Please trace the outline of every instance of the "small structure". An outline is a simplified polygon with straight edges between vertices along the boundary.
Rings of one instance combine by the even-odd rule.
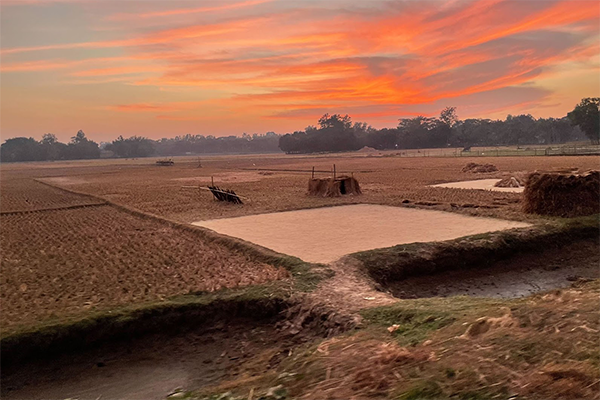
[[[323,178],[314,178],[314,166],[312,176],[309,180],[308,185],[308,194],[313,196],[326,197],[338,197],[342,195],[358,195],[362,193],[358,182],[353,175],[350,176],[344,175],[337,177],[335,171],[335,166],[334,164],[333,173],[333,177]]]
[[[595,170],[582,173],[546,173],[534,172],[528,176],[524,192],[523,209],[526,213],[564,217],[572,217],[596,214],[600,211],[600,171]]]

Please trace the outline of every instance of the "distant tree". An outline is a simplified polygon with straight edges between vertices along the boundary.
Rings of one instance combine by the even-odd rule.
[[[457,115],[456,112],[456,107],[446,107],[441,111],[440,116],[440,120],[446,125],[451,128],[455,126],[459,120]]]
[[[58,141],[55,135],[51,133],[48,133],[43,135],[40,143],[42,152],[43,152],[45,160],[56,160],[64,157],[66,145]]]
[[[589,138],[591,142],[596,144],[600,143],[600,98],[584,98],[567,116],[573,125],[578,126],[585,134]]]
[[[137,157],[146,157],[154,154],[155,150],[153,141],[143,137],[133,136],[125,140],[121,135],[115,140],[106,146],[105,150],[111,151],[118,157],[134,158]],[[192,138],[188,137],[189,141]]]
[[[18,137],[6,140],[0,147],[0,161],[5,162],[32,161],[39,161],[44,159],[40,143],[32,138]]]
[[[79,130],[75,136],[71,138],[71,142],[67,146],[65,152],[66,158],[71,159],[92,159],[100,157],[100,150],[98,145],[96,142],[88,140],[83,131]]]
[[[84,142],[88,140],[86,137],[85,133],[81,130],[79,130],[76,135],[71,138],[72,143],[74,143],[76,144]]]
[[[58,141],[55,135],[51,133],[47,133],[46,135],[45,133],[42,137],[41,143],[43,144],[52,145],[58,142]]]

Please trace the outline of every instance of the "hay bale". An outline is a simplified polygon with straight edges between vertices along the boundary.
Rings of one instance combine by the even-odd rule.
[[[340,176],[335,179],[331,178],[310,178],[308,184],[308,194],[313,196],[326,197],[338,197],[342,195],[349,195],[347,194],[357,195],[362,193],[358,182],[354,177],[346,176]]]
[[[524,212],[535,214],[564,217],[572,217],[596,214],[600,212],[600,171],[590,171],[583,174],[568,174],[544,173],[534,172],[527,177],[527,184],[524,191]]]
[[[513,175],[507,176],[505,177],[494,185],[495,187],[514,188],[518,188],[525,187],[526,181],[526,177],[520,174],[515,174]]]
[[[491,164],[479,164],[471,162],[472,163],[468,163],[464,168],[463,166],[462,172],[477,173],[483,173],[494,172],[498,171],[498,169],[495,165]]]

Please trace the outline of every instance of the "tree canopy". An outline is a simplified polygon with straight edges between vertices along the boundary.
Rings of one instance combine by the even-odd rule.
[[[567,116],[573,125],[578,126],[592,142],[598,144],[600,141],[600,98],[584,98]]]

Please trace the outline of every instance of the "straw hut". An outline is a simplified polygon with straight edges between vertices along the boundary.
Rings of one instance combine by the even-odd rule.
[[[362,193],[358,181],[352,176],[340,176],[335,178],[310,178],[308,185],[308,194],[313,196],[326,197],[338,197],[342,195],[357,195]]]
[[[536,214],[564,217],[574,217],[595,214],[600,212],[600,171],[590,171],[580,174],[567,174],[534,172],[528,176],[524,192],[524,212]]]

